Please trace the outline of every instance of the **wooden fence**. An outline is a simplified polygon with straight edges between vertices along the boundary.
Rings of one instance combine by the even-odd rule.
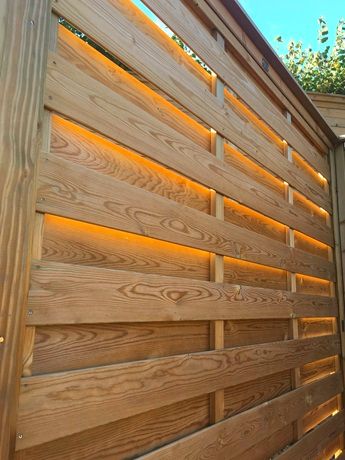
[[[312,100],[320,112],[327,121],[334,131],[338,136],[345,136],[345,96],[343,95],[324,94],[318,93],[309,93],[309,96]]]
[[[337,298],[335,254],[339,259],[338,235],[334,240],[332,214],[336,220],[333,156],[335,137],[293,91],[254,43],[238,17],[237,5],[232,1],[234,14],[219,0],[144,0],[149,12],[128,0],[69,0],[39,1],[9,0],[0,7],[6,26],[0,38],[3,72],[1,113],[1,246],[2,297],[0,399],[3,404],[0,457],[25,460],[142,458],[149,459],[256,459],[343,458],[342,345],[338,324],[343,317],[341,286]],[[203,65],[171,38],[171,30],[199,57]],[[68,30],[57,18],[62,18],[86,36]]]

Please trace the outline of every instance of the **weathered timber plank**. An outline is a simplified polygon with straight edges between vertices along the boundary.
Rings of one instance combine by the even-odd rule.
[[[302,423],[304,433],[308,432],[327,418],[338,411],[338,396],[337,396],[330,399],[324,403],[316,407],[305,415],[303,418]]]
[[[171,243],[156,240],[142,236],[116,230],[56,216],[50,215],[45,215],[45,229],[42,248],[43,259],[53,262],[69,263],[78,265],[136,272],[158,275],[163,275],[190,279],[209,280],[209,253],[191,248],[184,247]]]
[[[327,279],[334,279],[334,265],[320,257],[295,249],[246,229],[227,223],[198,211],[123,182],[61,159],[51,154],[42,158],[37,203],[37,210],[125,231],[237,258]]]
[[[179,401],[242,383],[273,373],[296,367],[308,362],[338,353],[340,345],[338,335],[317,338],[280,342],[213,351],[147,360],[83,370],[22,378],[19,412],[18,431],[23,434],[22,438],[17,440],[17,449],[22,449],[140,413]]]
[[[188,435],[208,425],[209,419],[209,398],[206,394],[199,397],[183,401],[140,414],[105,425],[101,425],[97,427],[46,443],[16,452],[15,460],[59,460],[63,459],[84,460],[109,460],[129,458],[134,458],[172,441],[179,437]]]
[[[297,389],[263,404],[217,424],[146,455],[140,458],[147,460],[165,460],[178,458],[195,459],[200,458],[200,451],[203,459],[211,459],[224,460],[241,458],[243,452],[266,437],[302,416],[311,408],[316,406],[342,391],[342,379],[339,373],[322,381]]]
[[[337,308],[335,299],[268,289],[185,279],[158,275],[144,274],[119,270],[113,270],[41,261],[36,261],[32,268],[31,287],[28,304],[31,314],[27,316],[27,323],[32,325],[119,322],[172,321],[231,319],[260,319],[300,317],[329,317],[337,315]]]
[[[205,351],[209,351],[209,321],[193,321],[157,322],[147,322],[83,324],[77,325],[56,325],[36,327],[36,333],[33,353],[34,357],[32,365],[32,375],[73,370],[152,358]]]
[[[269,189],[254,180],[249,181],[245,174],[219,160],[190,140],[157,119],[144,110],[140,101],[140,92],[136,103],[102,84],[56,54],[51,54],[49,59],[45,103],[48,107],[100,132],[113,139],[147,156],[224,195],[232,198],[268,216],[317,239],[327,244],[333,244],[333,235],[329,228],[318,222],[314,217],[303,210],[288,204]]]
[[[24,331],[24,307],[27,295],[34,219],[34,207],[36,164],[39,151],[40,124],[42,120],[42,112],[43,104],[42,91],[45,72],[50,5],[50,1],[30,2],[23,0],[5,0],[0,3],[0,73],[1,77],[0,92],[0,243],[1,250],[0,265],[0,335],[3,340],[0,344],[0,404],[1,408],[0,425],[0,458],[6,460],[11,455],[14,445],[19,379],[21,372]]]
[[[290,370],[276,373],[235,386],[230,387],[225,389],[225,408],[226,418],[230,417],[257,406],[284,394],[291,390],[291,374]]]
[[[233,55],[227,52],[218,45],[202,22],[181,0],[170,0],[162,2],[158,0],[143,0],[146,5],[183,40],[187,43],[190,48],[207,63],[210,68],[234,91],[269,125],[296,150],[317,169],[321,163],[328,170],[326,161],[312,144],[308,142],[295,126],[288,126],[283,114],[256,82],[243,68]]]
[[[318,455],[328,444],[333,439],[341,434],[344,430],[344,412],[340,412],[331,417],[307,434],[296,443],[275,458],[278,460],[296,460],[296,458],[303,459],[310,459],[319,458]]]
[[[184,106],[211,127],[256,159],[262,151],[270,151],[273,157],[277,155],[277,151],[274,145],[264,137],[254,139],[248,135],[249,123],[244,123],[231,108],[225,108],[204,85],[181,65],[181,55],[178,60],[167,49],[171,44],[168,37],[162,34],[159,40],[152,36],[153,28],[143,13],[136,7],[123,0],[115,2],[106,2],[83,0],[79,0],[72,3],[65,0],[60,0],[53,3],[54,7],[59,14],[65,17],[80,29],[86,31],[89,36],[142,75]],[[329,176],[326,159],[316,152],[318,161],[317,168],[325,177]],[[270,169],[275,166],[271,162],[262,157],[266,167]],[[290,177],[290,181],[294,181],[294,177]],[[311,147],[308,151],[314,151]]]

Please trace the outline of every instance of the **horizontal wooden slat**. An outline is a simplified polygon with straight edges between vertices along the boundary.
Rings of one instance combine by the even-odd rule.
[[[171,460],[179,458],[197,459],[202,451],[204,458],[216,458],[220,460],[239,459],[245,450],[302,416],[311,408],[321,403],[340,392],[342,388],[341,374],[337,374],[319,382],[295,390],[272,400],[264,404],[212,426],[146,455],[140,458],[147,460]],[[302,457],[296,455],[294,459]]]
[[[190,10],[185,6],[183,1],[175,1],[171,0],[163,2],[156,0],[144,0],[145,4],[160,17],[162,21],[166,24],[200,56],[217,74],[229,86],[278,133],[291,145],[310,161],[322,164],[324,160],[319,158],[319,154],[314,146],[305,140],[303,136],[295,127],[289,128],[280,110],[259,87],[249,78],[248,74],[233,56],[220,48],[210,35],[207,29]],[[257,68],[251,59],[249,63],[255,72]],[[237,48],[243,48],[239,42]]]
[[[53,6],[56,11],[89,35],[104,47],[142,75],[209,125],[245,151],[255,159],[264,151],[273,153],[271,157],[262,156],[261,160],[268,169],[279,167],[279,163],[274,161],[276,156],[276,149],[271,142],[262,137],[260,145],[255,143],[261,140],[252,137],[248,131],[252,127],[241,121],[236,112],[224,107],[211,92],[207,91],[200,81],[196,78],[181,65],[167,49],[169,38],[162,33],[161,44],[151,36],[150,31],[152,27],[143,13],[132,4],[122,0],[117,2],[83,1],[76,1],[72,3],[65,0],[53,1]],[[316,153],[318,161],[317,168],[325,177],[329,177],[326,159]],[[297,188],[302,184],[295,184],[295,176],[291,175],[286,179]],[[313,151],[311,146],[308,151]]]
[[[333,244],[333,236],[331,230],[305,211],[287,203],[268,188],[253,179],[249,181],[245,174],[217,159],[208,152],[184,136],[163,123],[144,110],[139,98],[137,104],[121,95],[110,89],[55,54],[51,54],[49,58],[45,102],[48,107],[100,132],[121,143],[211,188],[272,218],[319,240],[327,244]]]
[[[208,351],[210,342],[209,321],[193,321],[157,322],[149,322],[114,323],[98,324],[59,325],[40,326],[35,328],[35,340],[33,352],[32,375],[73,370],[152,358],[188,353]]]
[[[206,393],[214,392],[225,387],[234,386],[273,373],[300,366],[305,363],[339,353],[339,336],[325,336],[320,338],[295,340],[206,352],[168,357],[82,370],[24,378],[22,380],[17,430],[24,435],[17,442],[17,450],[45,442],[93,427]]]
[[[300,380],[301,384],[306,384],[318,379],[322,378],[336,371],[337,367],[336,362],[337,357],[331,357],[315,361],[316,362],[311,362],[301,367],[300,372]]]
[[[303,418],[302,422],[303,432],[306,433],[312,429],[331,415],[336,413],[339,409],[339,399],[337,395],[329,400],[313,409],[307,414]]]
[[[291,384],[291,370],[287,370],[282,372],[276,373],[235,386],[224,389],[224,400],[225,418],[229,417],[250,409],[279,396],[283,395],[292,389]]]
[[[79,265],[158,275],[157,274],[191,279],[210,280],[210,253],[170,243],[156,240],[142,236],[82,222],[46,214],[44,220],[44,229],[42,245],[42,258],[48,261],[68,263]]]
[[[318,454],[326,447],[330,441],[331,441],[344,431],[344,412],[341,412],[331,417],[307,434],[300,440],[275,458],[278,460],[296,460],[296,458],[310,459],[319,458]]]
[[[146,5],[183,40],[187,43],[194,52],[203,59],[224,82],[230,87],[280,135],[303,156],[318,168],[322,165],[326,165],[326,161],[318,152],[303,136],[294,126],[289,126],[283,114],[278,108],[253,80],[248,75],[233,56],[220,47],[202,23],[182,1],[170,0],[162,2],[158,0],[143,0]]]
[[[134,101],[138,100],[138,92],[142,92],[140,100],[143,108],[154,117],[159,119],[175,130],[185,135],[203,148],[209,151],[211,147],[210,132],[206,127],[195,121],[172,104],[159,94],[142,83],[130,73],[114,63],[85,42],[81,40],[75,35],[63,26],[61,24],[58,29],[58,55],[77,67],[84,72],[125,97]],[[210,77],[209,75],[202,71],[202,73]]]
[[[288,110],[298,125],[318,147],[323,153],[328,154],[329,149],[334,141],[334,137],[330,136],[330,132],[325,132],[319,125],[319,120],[316,120],[307,108],[305,108],[301,100],[281,77],[281,73],[271,66],[269,72],[265,71],[262,65],[262,56],[268,52],[257,48],[256,43],[248,35],[241,24],[236,20],[221,0],[183,0],[188,4],[204,19],[211,30],[216,29],[224,36],[227,47],[245,67],[252,75],[253,73],[264,89],[275,101],[283,111]]]
[[[140,414],[105,425],[101,425],[97,427],[46,443],[16,452],[15,460],[115,460],[135,458],[139,455],[173,441],[179,437],[186,436],[208,425],[209,421],[209,396],[206,394],[195,398],[183,401]]]
[[[150,275],[118,270],[113,270],[41,261],[36,261],[32,266],[31,288],[29,296],[28,307],[31,311],[27,318],[28,325],[121,322],[207,320],[228,319],[256,319],[329,316],[337,316],[337,308],[335,299],[261,288],[234,285],[156,275]]]
[[[288,247],[281,243],[246,229],[238,227],[230,223],[222,222],[197,210],[180,205],[173,201],[86,168],[58,158],[52,154],[42,158],[37,198],[37,210],[117,229],[237,258],[322,278],[334,280],[334,265],[324,259],[297,249]]]

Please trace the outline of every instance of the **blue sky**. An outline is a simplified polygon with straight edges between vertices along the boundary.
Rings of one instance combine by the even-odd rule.
[[[345,0],[239,0],[243,7],[278,54],[283,54],[287,47],[288,42],[292,39],[303,42],[303,47],[312,46],[313,49],[323,49],[326,45],[334,43],[335,31],[339,19],[345,18]],[[323,16],[327,22],[329,29],[329,39],[327,43],[322,45],[317,41],[318,31],[318,17]],[[158,18],[153,15],[140,0],[132,0],[134,4],[144,11],[147,15],[170,34],[171,33]],[[284,44],[279,44],[275,39],[279,35],[283,36]]]
[[[276,50],[277,44],[274,39],[278,34],[284,38],[285,45],[280,45],[280,54],[286,49],[286,44],[292,39],[301,40],[305,48],[310,45],[315,49],[319,49],[320,44],[317,40],[318,23],[317,20],[321,15],[326,19],[330,32],[330,39],[328,43],[333,44],[334,40],[336,26],[340,18],[345,18],[345,0],[277,0],[240,0],[241,4],[266,38]]]

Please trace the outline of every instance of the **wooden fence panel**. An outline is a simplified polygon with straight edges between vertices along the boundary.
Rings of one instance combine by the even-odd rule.
[[[21,360],[17,409],[14,389],[2,424],[9,423],[17,460],[84,460],[140,458],[214,459],[245,458],[264,460],[271,458],[328,458],[343,454],[343,379],[341,353],[343,332],[336,323],[343,318],[343,298],[335,295],[339,263],[338,235],[329,223],[338,217],[328,150],[335,140],[310,107],[305,108],[285,84],[278,81],[276,71],[262,72],[260,49],[248,38],[247,46],[240,37],[241,27],[233,14],[219,0],[145,0],[141,6],[126,0],[54,0],[39,7],[16,0],[8,11],[21,15],[21,31],[29,14],[38,14],[38,31],[23,43],[8,33],[10,46],[19,45],[27,58],[30,95],[20,90],[23,85],[12,66],[6,77],[14,103],[22,100],[29,121],[23,129],[16,107],[5,95],[5,109],[11,113],[9,131],[20,140],[12,145],[5,135],[3,146],[12,152],[4,180],[5,238],[4,276],[14,281],[5,285],[5,314],[15,339],[2,355],[1,365],[15,381],[14,356]],[[2,430],[4,460],[15,451],[7,442],[8,430]],[[11,391],[2,371],[0,382],[1,397]],[[15,229],[18,253],[15,258],[8,229]],[[159,19],[172,31],[159,27]]]

